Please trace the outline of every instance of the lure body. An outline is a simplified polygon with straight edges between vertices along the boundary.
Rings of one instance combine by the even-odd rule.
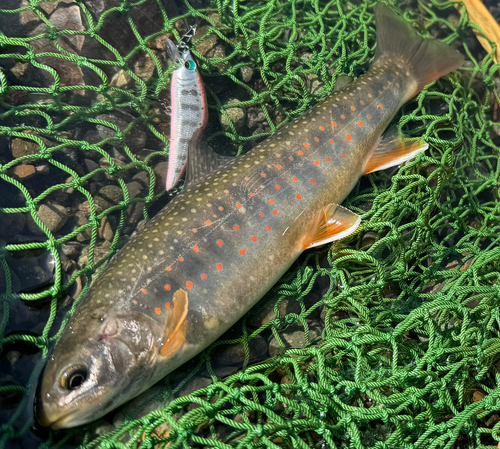
[[[380,137],[401,106],[431,81],[461,65],[463,58],[445,44],[420,38],[403,19],[396,17],[384,5],[377,5],[378,46],[375,62],[367,73],[339,92],[332,94],[305,114],[250,151],[191,183],[159,213],[120,251],[93,285],[70,320],[47,366],[42,382],[39,421],[54,428],[69,427],[92,421],[143,391],[208,346],[248,311],[273,285],[305,249],[340,238],[354,231],[360,223],[357,215],[339,206],[363,174],[402,163],[427,147],[420,141],[415,145]],[[431,68],[421,64],[425,60]]]
[[[171,190],[177,185],[185,171],[188,153],[188,147],[197,131],[206,127],[208,118],[206,95],[203,83],[196,66],[187,47],[178,48],[167,38],[167,48],[171,58],[177,66],[172,75],[171,88],[171,128],[169,156],[166,183],[166,191]]]

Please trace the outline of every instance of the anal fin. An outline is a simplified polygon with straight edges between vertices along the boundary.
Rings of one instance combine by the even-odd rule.
[[[391,130],[384,134],[379,144],[372,153],[365,164],[364,170],[364,174],[370,173],[399,165],[413,158],[418,154],[425,151],[428,147],[427,143],[421,139],[414,141],[405,141],[399,136],[396,130]]]
[[[186,327],[186,318],[188,310],[188,295],[186,291],[181,288],[174,293],[173,297],[172,306],[168,310],[167,324],[162,338],[163,344],[162,348],[160,352],[161,356],[166,357],[175,352],[185,341]]]
[[[302,242],[303,249],[311,248],[329,243],[336,240],[339,240],[355,232],[361,221],[361,217],[357,214],[337,204],[333,203],[322,208],[316,216],[311,224],[311,232]]]

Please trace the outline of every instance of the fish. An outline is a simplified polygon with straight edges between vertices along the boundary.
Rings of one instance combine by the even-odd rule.
[[[187,163],[188,148],[194,136],[201,136],[200,130],[202,130],[207,126],[208,118],[207,100],[203,82],[188,48],[184,45],[177,47],[171,40],[167,39],[166,44],[167,51],[176,67],[172,74],[171,89],[171,125],[169,155],[166,182],[166,190],[170,191],[178,184],[184,173]]]
[[[272,136],[238,158],[225,159],[199,145],[189,145],[185,188],[115,255],[101,275],[95,280],[69,320],[46,365],[36,406],[39,424],[57,429],[83,425],[99,418],[147,389],[210,345],[262,298],[305,250],[337,240],[355,232],[362,217],[340,205],[363,174],[399,165],[425,151],[428,145],[421,139],[408,139],[386,130],[399,109],[428,84],[462,65],[464,58],[458,51],[437,40],[421,38],[407,22],[382,3],[375,5],[377,43],[374,61],[366,73],[341,90],[330,94],[302,116],[287,124]]]

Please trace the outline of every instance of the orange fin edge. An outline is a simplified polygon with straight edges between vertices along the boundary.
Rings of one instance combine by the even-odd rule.
[[[176,350],[185,339],[186,329],[186,318],[188,310],[188,295],[186,291],[182,289],[178,289],[173,296],[173,306],[168,311],[167,323],[163,337],[163,345],[160,352],[161,356],[166,357]]]
[[[305,238],[302,244],[303,249],[306,249],[326,244],[343,238],[355,232],[359,226],[362,218],[357,214],[337,204],[333,203],[322,208],[317,215],[312,228],[312,233]]]
[[[427,150],[428,144],[421,139],[414,141],[405,141],[399,137],[394,137],[394,133],[390,132],[388,136],[383,136],[379,144],[371,154],[366,163],[364,168],[363,173],[366,174],[403,164],[405,162],[412,159],[418,154]]]

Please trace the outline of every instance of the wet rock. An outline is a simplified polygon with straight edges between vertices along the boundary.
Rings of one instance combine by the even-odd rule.
[[[74,214],[75,222],[75,230],[89,223],[88,214],[82,211],[78,211]],[[92,227],[90,226],[81,230],[81,231],[76,237],[77,242],[85,242],[91,238],[92,232]]]
[[[21,80],[27,72],[29,68],[29,63],[22,61],[24,62],[17,62],[10,70],[13,75],[19,80]]]
[[[40,174],[47,174],[50,172],[50,168],[49,164],[45,163],[38,165],[35,167],[37,173]]]
[[[65,207],[58,204],[53,204],[50,203],[46,204],[42,204],[37,211],[37,215],[42,222],[46,225],[49,230],[53,233],[57,231],[62,228],[66,222],[68,218],[68,212]]]
[[[252,68],[246,66],[242,66],[240,70],[241,71],[242,79],[245,83],[248,83],[252,79],[254,72]]]
[[[206,56],[209,58],[216,59],[222,59],[226,57],[226,54],[224,46],[222,44],[218,44],[213,48],[209,51],[208,51]],[[227,70],[228,64],[225,62],[221,62],[214,65],[217,67],[219,71],[223,72],[226,68]]]
[[[154,61],[150,54],[146,53],[143,57],[134,64],[134,71],[136,75],[144,81],[146,81],[153,76],[156,66]]]
[[[101,225],[98,231],[99,235],[99,237],[104,239],[108,241],[112,241],[114,234],[111,225],[107,216],[104,216],[101,221]]]
[[[245,352],[244,347],[241,343],[239,344],[230,346],[217,353],[216,357],[213,358],[212,361],[222,366],[232,366],[236,365],[240,366],[243,365],[245,358]],[[263,337],[259,335],[250,340],[248,343],[250,354],[249,363],[253,363],[264,359],[268,351],[268,347],[267,343]]]
[[[263,309],[258,312],[249,316],[248,325],[255,329],[258,329],[269,321],[273,320],[277,317],[274,311],[275,306],[275,302],[271,301],[265,305]],[[293,300],[285,300],[287,299],[281,301],[278,305],[278,311],[281,318],[291,313],[300,314],[301,310],[300,302]]]
[[[0,238],[10,237],[16,235],[21,234],[26,222],[26,216],[22,213],[6,213],[0,212]]]
[[[215,34],[212,34],[207,37],[205,37],[209,31],[210,27],[208,26],[203,26],[198,28],[192,42],[195,47],[197,52],[203,56],[207,56],[208,52],[212,50],[216,46],[218,38]]]
[[[244,125],[246,116],[245,111],[242,107],[231,107],[225,110],[227,115],[221,115],[221,124],[223,129],[228,132],[231,132],[230,122],[232,122],[237,131],[241,129]],[[239,104],[242,102],[237,99],[230,99],[227,103],[227,105]]]
[[[36,173],[36,168],[32,165],[18,165],[12,169],[12,175],[20,180],[24,180],[31,177],[32,176]]]
[[[155,176],[156,174],[156,179],[155,192],[159,192],[164,190],[165,189],[166,181],[166,177],[168,165],[168,161],[164,161],[157,163],[154,168]]]
[[[262,129],[262,132],[264,132],[265,122],[266,124],[266,118],[261,108],[259,107],[250,107],[248,110],[248,127],[251,129],[257,128],[258,129]]]
[[[100,189],[98,194],[94,200],[101,210],[104,210],[109,208],[120,203],[123,199],[123,193],[121,188],[115,185],[107,185]]]
[[[80,244],[76,242],[69,242],[61,244],[60,248],[62,253],[69,258],[73,259],[77,259],[81,252],[81,244]]]
[[[306,343],[305,334],[303,326],[298,324],[295,324],[288,327],[285,331],[280,334],[282,342],[281,344],[273,335],[269,343],[269,353],[272,358],[286,349],[293,348],[302,348]],[[308,322],[309,328],[309,343],[321,335],[321,328],[316,324]]]
[[[135,124],[125,135],[125,141],[131,150],[135,151],[143,149],[146,143],[147,135],[139,124]],[[117,112],[101,114],[97,116],[98,120],[106,121],[116,126],[122,131],[130,125],[134,120],[133,116],[123,111],[115,111]],[[116,132],[114,128],[103,125],[97,125],[96,128],[101,139],[106,139],[116,137]]]
[[[128,87],[132,80],[132,78],[126,71],[122,69],[114,75],[111,79],[110,83],[110,87],[115,87],[121,89],[125,89]]]

